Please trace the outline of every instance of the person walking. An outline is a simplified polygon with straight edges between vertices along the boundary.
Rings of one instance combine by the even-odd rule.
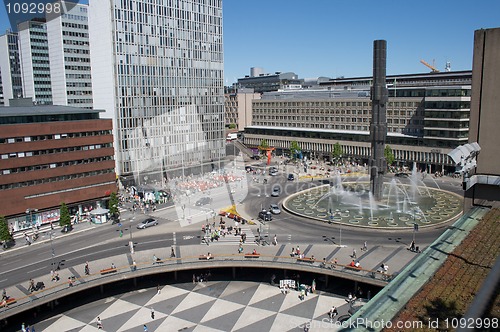
[[[352,256],[352,258],[356,259],[357,258],[356,251],[357,250],[353,249]]]
[[[277,243],[277,235],[275,234],[273,238],[273,245],[275,245],[276,247]]]
[[[97,325],[97,329],[103,329],[102,321],[101,320],[99,316],[98,315],[96,323]]]
[[[85,275],[89,275],[90,273],[88,261],[86,261],[84,268],[84,273]]]
[[[146,325],[144,323],[143,328],[144,332],[148,332],[148,329]]]
[[[151,308],[151,319],[154,319],[155,317],[155,312],[153,308]]]
[[[363,251],[367,251],[367,241],[364,241],[363,246],[361,250]]]

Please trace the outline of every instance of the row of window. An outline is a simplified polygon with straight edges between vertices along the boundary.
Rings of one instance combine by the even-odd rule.
[[[74,23],[64,22],[62,24],[63,27],[66,27],[80,29],[88,30],[88,25],[86,24],[78,24]]]
[[[7,159],[28,157],[44,155],[51,154],[58,154],[67,152],[82,151],[86,151],[110,147],[112,146],[111,142],[106,144],[102,144],[81,146],[77,146],[61,148],[42,150],[31,151],[15,152],[0,155],[0,159],[4,160]]]
[[[81,132],[71,133],[64,133],[44,135],[28,136],[23,137],[5,138],[0,138],[0,144],[6,143],[11,144],[11,143],[30,142],[49,140],[53,139],[58,140],[56,139],[75,138],[86,137],[108,135],[112,134],[110,130],[100,130],[98,131]]]
[[[113,159],[112,156],[106,156],[104,157],[92,158],[76,160],[46,164],[34,165],[30,165],[30,166],[5,169],[0,172],[0,175],[4,175],[20,173],[50,169],[62,167],[74,166],[84,164],[88,164],[101,162],[111,160]]]
[[[19,188],[31,186],[64,181],[88,177],[92,177],[105,174],[114,173],[114,169],[106,169],[104,170],[93,171],[91,172],[79,173],[68,175],[53,177],[49,178],[32,180],[28,181],[6,184],[0,185],[0,190],[6,190]]]

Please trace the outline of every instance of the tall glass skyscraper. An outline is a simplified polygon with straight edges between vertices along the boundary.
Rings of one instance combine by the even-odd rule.
[[[113,119],[115,143],[117,174],[123,176],[134,175],[135,181],[141,183],[161,180],[161,175],[168,171],[179,170],[178,174],[213,163],[225,155],[224,136],[223,42],[222,37],[222,0],[102,0],[89,2],[89,22],[94,108],[106,109],[107,115]]]

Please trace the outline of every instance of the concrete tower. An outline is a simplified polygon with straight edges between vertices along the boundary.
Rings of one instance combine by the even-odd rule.
[[[372,112],[372,119],[370,125],[371,147],[370,172],[370,177],[371,191],[376,200],[380,200],[382,196],[383,186],[383,178],[387,165],[384,153],[387,132],[386,105],[388,98],[388,91],[386,87],[386,40],[374,40],[373,67],[373,84],[371,90]]]

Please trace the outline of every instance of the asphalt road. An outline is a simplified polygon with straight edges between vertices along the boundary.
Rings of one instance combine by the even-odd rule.
[[[279,185],[288,194],[302,190],[319,183],[304,181],[287,182],[286,175],[294,170],[289,168],[285,170],[281,169],[277,176],[266,176],[268,183],[263,185],[261,174],[259,183],[255,182],[252,175],[247,175],[247,181],[231,183],[224,187],[188,198],[183,198],[173,207],[160,210],[152,213],[159,221],[161,225],[138,231],[135,226],[148,216],[138,212],[134,214],[128,211],[121,213],[123,237],[119,237],[120,226],[110,224],[98,225],[78,224],[70,234],[63,235],[59,230],[53,230],[52,240],[49,232],[42,233],[39,239],[31,246],[26,246],[20,238],[15,249],[4,252],[0,255],[0,288],[14,285],[18,282],[46,275],[57,266],[62,268],[73,266],[78,274],[83,274],[83,266],[85,262],[129,252],[128,244],[132,236],[136,250],[143,250],[176,246],[200,244],[200,226],[203,221],[216,221],[213,212],[230,205],[232,201],[244,203],[239,209],[256,222],[255,230],[260,227],[264,236],[268,237],[268,242],[275,233],[281,243],[328,243],[361,246],[364,240],[370,245],[392,246],[409,245],[413,236],[412,230],[402,231],[369,230],[345,226],[329,225],[319,221],[309,220],[282,211],[280,215],[275,215],[273,221],[264,224],[257,220],[257,212],[273,203],[280,204],[286,194],[275,197],[270,196],[273,187]],[[442,225],[429,229],[422,229],[416,234],[417,242],[423,249],[445,231],[448,225]],[[437,180],[441,189],[461,193],[461,187],[455,182]],[[202,206],[195,206],[196,201],[204,195],[212,198],[212,203]],[[244,174],[243,167],[234,169],[236,174]],[[433,179],[426,179],[429,186],[436,187]],[[266,167],[255,163],[259,167]]]

